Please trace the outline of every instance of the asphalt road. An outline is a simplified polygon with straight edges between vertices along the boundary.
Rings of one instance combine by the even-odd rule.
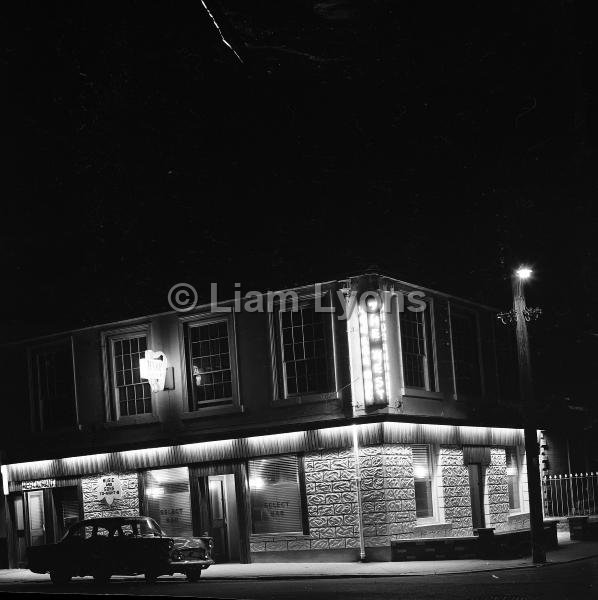
[[[186,596],[197,598],[282,600],[293,598],[305,598],[311,600],[336,600],[389,598],[396,599],[415,599],[520,600],[551,599],[560,600],[577,599],[590,600],[598,597],[598,558],[593,558],[570,563],[523,569],[450,575],[325,579],[252,580],[227,580],[211,581],[206,579],[194,584],[186,582],[183,578],[163,578],[154,584],[147,584],[140,578],[115,578],[106,585],[98,586],[90,579],[76,580],[65,586],[54,586],[49,581],[16,583],[0,586],[0,592],[15,592]]]

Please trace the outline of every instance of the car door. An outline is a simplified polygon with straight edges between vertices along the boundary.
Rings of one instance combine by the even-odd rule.
[[[101,525],[94,525],[91,529],[91,534],[84,542],[83,555],[82,557],[85,574],[92,574],[97,571],[109,570],[112,569],[112,555],[109,535],[110,535],[109,529],[105,526]]]
[[[79,573],[87,562],[86,555],[88,549],[85,543],[87,529],[87,538],[91,537],[91,527],[86,527],[82,524],[78,524],[71,527],[65,538],[57,544],[56,549],[57,562],[61,566],[74,573]]]

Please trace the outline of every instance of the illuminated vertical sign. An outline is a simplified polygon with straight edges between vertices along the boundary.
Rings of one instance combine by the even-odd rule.
[[[362,372],[365,404],[369,405],[386,402],[388,395],[388,382],[387,378],[388,366],[388,361],[386,345],[386,332],[384,315],[380,301],[375,298],[369,298],[366,303],[366,308],[360,305],[359,312],[359,324],[362,364]]]

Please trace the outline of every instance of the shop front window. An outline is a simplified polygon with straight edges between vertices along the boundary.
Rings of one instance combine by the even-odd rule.
[[[147,516],[152,517],[164,532],[169,536],[193,537],[190,492],[188,467],[179,467],[147,471],[145,477],[145,495]]]
[[[249,481],[252,515],[253,534],[303,533],[303,524],[302,507],[298,463],[298,457],[292,456],[281,456],[249,461]]]

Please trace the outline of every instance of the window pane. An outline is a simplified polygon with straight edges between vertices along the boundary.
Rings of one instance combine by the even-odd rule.
[[[515,448],[506,448],[506,459],[509,502],[509,507],[512,511],[520,508],[519,490],[519,471],[516,450]]]
[[[44,430],[50,430],[73,426],[76,422],[76,415],[72,357],[70,342],[34,349],[32,353],[32,377],[34,401],[36,405],[41,424]]]
[[[412,448],[414,479],[416,508],[416,518],[426,518],[433,517],[432,475],[432,471],[430,453],[430,449],[428,445],[414,445]]]
[[[400,325],[404,375],[406,387],[427,388],[426,376],[427,354],[425,312],[413,312],[406,309],[400,313]]]
[[[298,311],[291,312],[281,311],[279,320],[283,369],[287,395],[296,394],[316,393],[330,391],[329,362],[329,356],[326,337],[326,313],[315,312],[314,305],[301,307]]]
[[[146,473],[145,495],[147,499],[148,515],[157,522],[167,535],[172,536],[193,537],[192,525],[189,476],[187,467],[151,470]]]
[[[300,493],[297,457],[290,455],[249,461],[249,481],[252,515],[253,533],[276,533],[303,532],[301,495]]]
[[[454,312],[451,316],[451,320],[455,374],[458,393],[475,395],[481,393],[480,370],[478,348],[478,338],[476,318],[474,314]]]
[[[141,383],[139,372],[140,349],[147,347],[147,340],[144,334],[119,341],[114,341],[113,346],[115,372],[113,376],[114,385],[116,390],[116,398],[119,405],[119,416],[131,416],[152,413],[151,398],[151,389],[147,382]]]
[[[428,518],[433,516],[432,494],[431,481],[425,481],[415,480],[416,518]]]
[[[190,327],[189,337],[190,369],[190,375],[193,403],[192,410],[205,406],[214,406],[232,403],[232,385],[223,385],[223,382],[232,382],[232,377],[228,327],[228,321],[221,321],[216,323],[194,325]]]

